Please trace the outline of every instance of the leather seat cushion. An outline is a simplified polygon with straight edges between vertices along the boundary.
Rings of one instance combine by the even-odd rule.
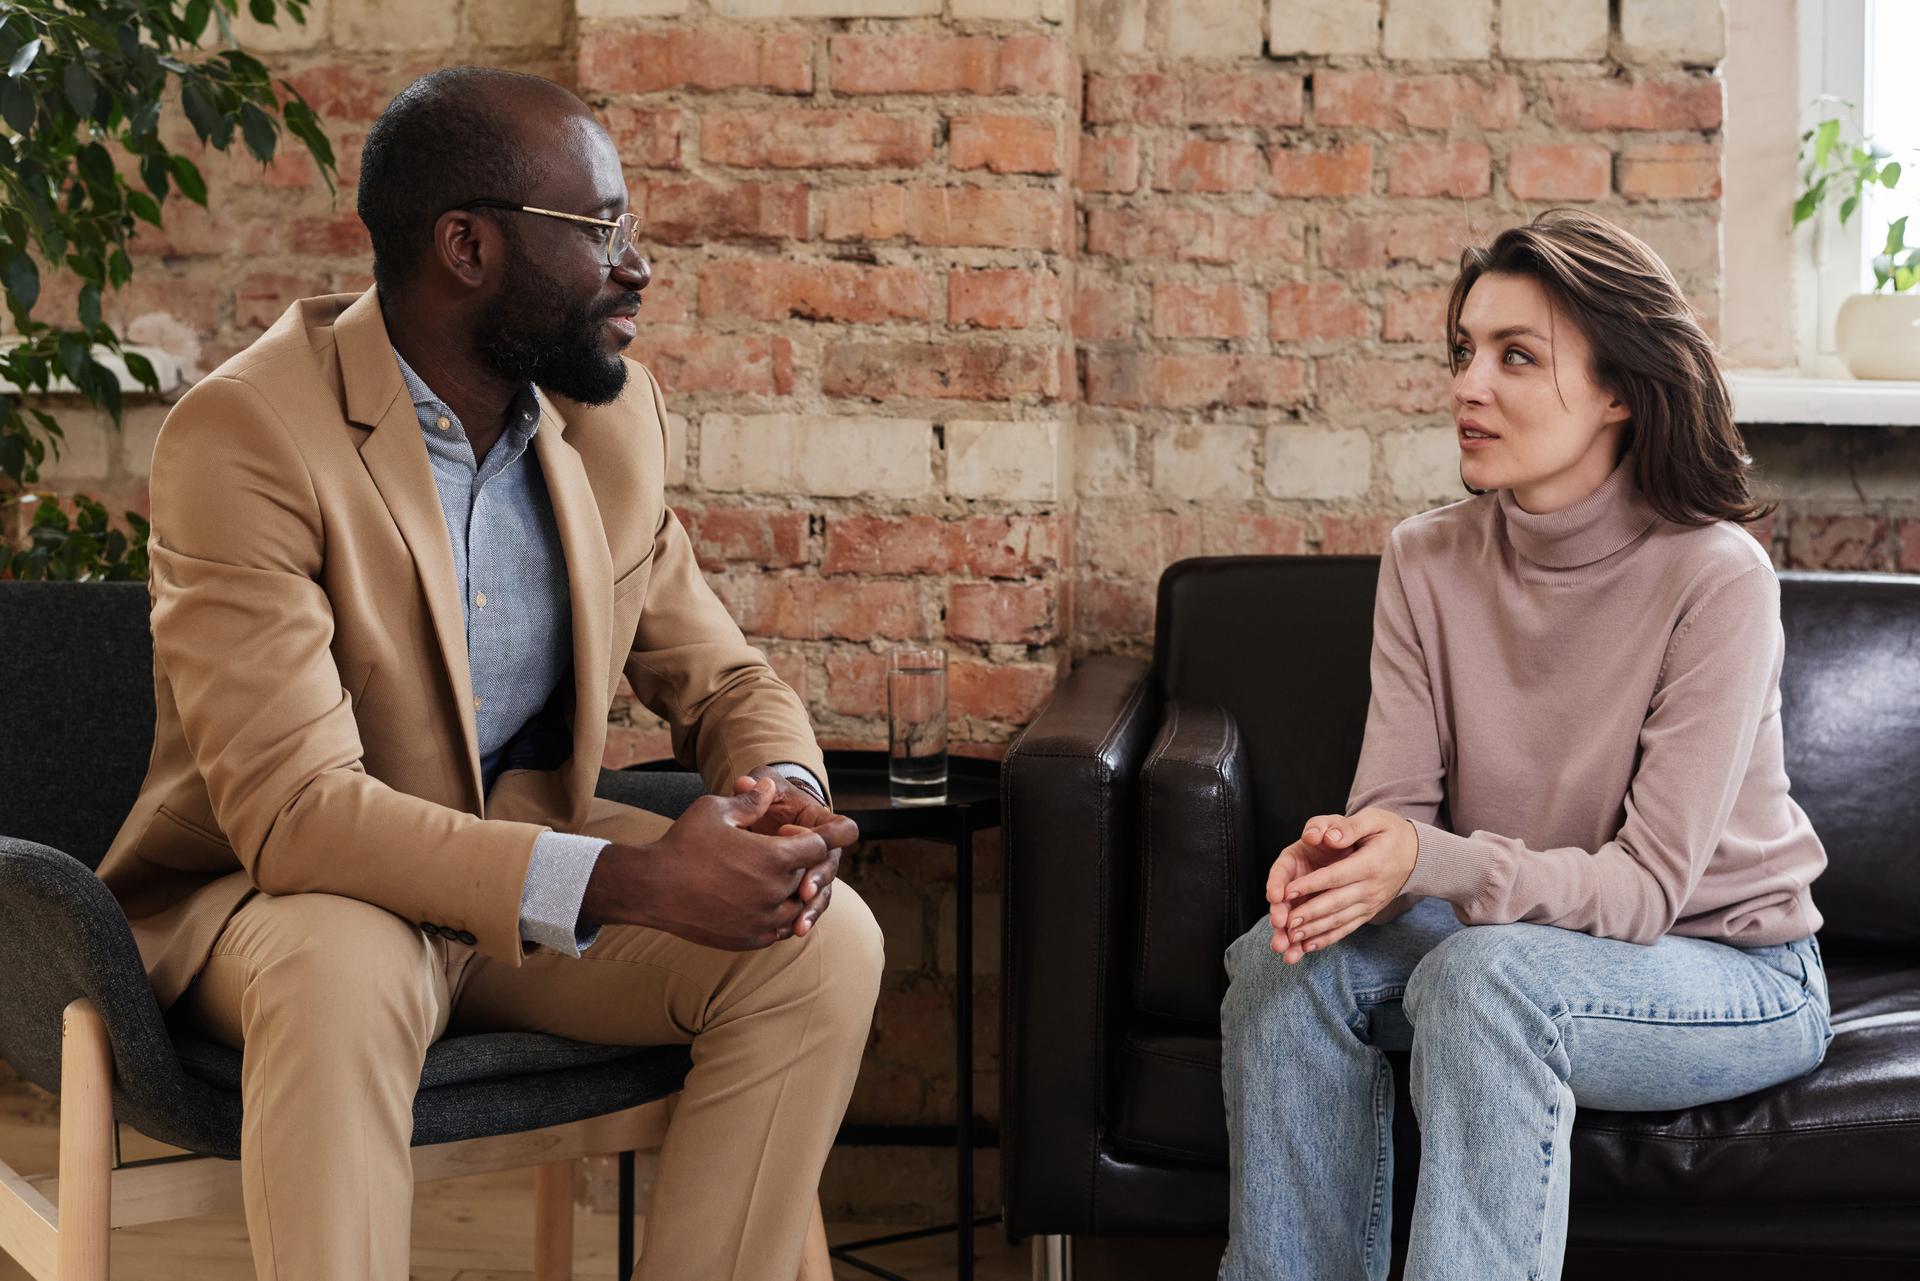
[[[1838,960],[1828,965],[1836,1035],[1819,1070],[1779,1087],[1704,1107],[1669,1113],[1582,1112],[1575,1124],[1573,1193],[1576,1204],[1816,1205],[1861,1204],[1920,1206],[1920,966]],[[1115,1149],[1147,1158],[1213,1167],[1227,1164],[1218,1039],[1137,1029],[1127,1035],[1118,1051],[1112,1137]],[[1404,1055],[1394,1057],[1401,1107],[1406,1110]]]

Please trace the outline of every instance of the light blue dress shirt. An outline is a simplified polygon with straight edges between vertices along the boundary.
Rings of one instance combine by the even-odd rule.
[[[532,444],[541,420],[537,393],[529,384],[510,407],[509,427],[482,460],[476,460],[460,420],[394,352],[420,423],[451,542],[457,586],[461,594],[484,790],[508,767],[556,768],[571,751],[571,738],[555,700],[570,664],[572,647],[569,579],[550,497]],[[550,830],[535,839],[519,908],[520,937],[568,956],[577,956],[594,942],[599,930],[579,932],[580,909],[596,860],[609,841]],[[819,780],[803,766],[782,762],[773,767],[824,796]]]

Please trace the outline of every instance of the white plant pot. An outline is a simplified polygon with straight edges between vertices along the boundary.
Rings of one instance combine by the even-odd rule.
[[[1855,294],[1845,300],[1836,317],[1835,337],[1838,354],[1853,376],[1861,379],[1920,380],[1920,289],[1900,294]]]

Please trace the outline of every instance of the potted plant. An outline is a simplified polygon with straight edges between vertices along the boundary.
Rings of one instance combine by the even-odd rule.
[[[1871,262],[1876,284],[1871,293],[1856,293],[1845,300],[1836,316],[1835,339],[1839,356],[1854,378],[1920,380],[1920,294],[1913,289],[1920,276],[1920,244],[1908,245],[1905,236],[1908,219],[1904,215],[1890,222],[1884,246]],[[1838,198],[1838,217],[1843,227],[1858,209],[1864,194],[1874,186],[1890,190],[1899,183],[1904,168],[1887,150],[1864,136],[1857,144],[1842,140],[1843,120],[1828,117],[1801,136],[1802,189],[1792,209],[1795,228],[1815,215],[1826,201]]]

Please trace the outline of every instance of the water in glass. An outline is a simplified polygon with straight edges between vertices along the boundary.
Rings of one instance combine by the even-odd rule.
[[[921,651],[895,654],[888,670],[890,796],[898,804],[944,804],[947,791],[947,705],[944,653]]]

